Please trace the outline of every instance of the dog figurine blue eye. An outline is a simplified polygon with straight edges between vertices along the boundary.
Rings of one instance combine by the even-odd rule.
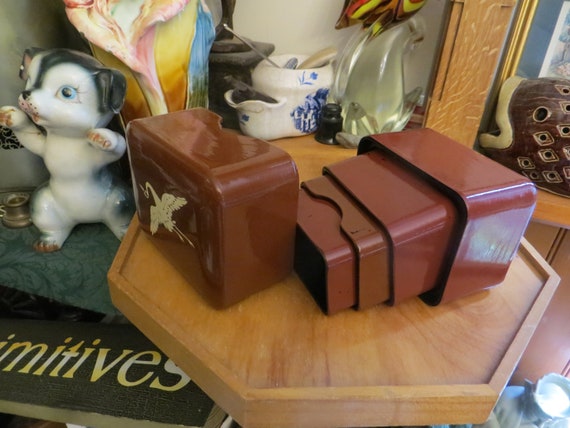
[[[65,86],[61,88],[60,92],[61,96],[65,99],[72,100],[76,98],[77,96],[77,90],[74,88],[67,86]]]
[[[126,95],[126,78],[119,71],[105,67],[90,55],[67,49],[49,49],[30,48],[25,51],[19,75],[26,83],[18,99],[18,106],[5,106],[0,108],[0,125],[10,127],[22,145],[32,152],[42,157],[50,174],[50,180],[36,189],[31,200],[31,214],[33,223],[40,231],[40,238],[33,244],[36,251],[50,252],[59,250],[77,224],[104,222],[120,240],[124,235],[134,212],[132,189],[123,182],[118,175],[111,172],[110,165],[122,157],[126,149],[126,142],[122,135],[105,127],[121,109]]]

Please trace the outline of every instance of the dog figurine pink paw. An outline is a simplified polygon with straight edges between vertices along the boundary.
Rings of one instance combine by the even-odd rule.
[[[134,212],[132,189],[111,172],[109,165],[121,158],[127,149],[124,136],[105,127],[122,107],[126,91],[126,79],[119,71],[106,68],[94,58],[81,52],[65,49],[46,50],[35,48],[25,50],[19,76],[25,81],[25,88],[18,98],[18,106],[5,106],[0,108],[0,124],[10,128],[24,147],[43,158],[50,175],[49,181],[38,187],[31,198],[31,219],[42,234],[34,246],[37,251],[48,252],[59,250],[77,224],[104,222],[118,238],[122,239]]]

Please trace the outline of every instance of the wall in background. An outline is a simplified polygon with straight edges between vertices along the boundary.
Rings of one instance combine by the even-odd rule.
[[[234,17],[234,29],[252,40],[267,42],[275,44],[275,54],[310,54],[322,48],[332,45],[343,45],[349,36],[354,32],[355,28],[336,30],[334,26],[342,10],[344,0],[290,0],[286,1],[268,0],[237,0]]]
[[[252,40],[273,43],[275,47],[275,54],[310,54],[331,45],[342,49],[350,37],[358,30],[356,26],[340,30],[333,28],[343,8],[344,0],[291,0],[287,1],[269,0],[237,0],[234,16],[234,30]],[[443,0],[429,0],[417,15],[423,20],[426,31],[425,39],[408,57],[406,63],[406,87],[410,89],[419,86],[424,89],[424,93],[430,90],[434,66],[437,60],[443,30],[447,20],[449,1]]]
[[[25,84],[19,77],[19,70],[24,50],[30,47],[50,48],[59,47],[67,47],[78,49],[86,47],[68,21],[65,15],[63,0],[0,0],[0,52],[2,56],[0,63],[0,105],[16,105],[19,93],[23,90]],[[14,148],[11,142],[13,137],[7,129],[0,129],[0,192],[16,189],[34,188],[49,177],[41,159],[24,148]]]
[[[24,49],[31,47],[51,48],[60,47],[68,47],[76,49],[85,48],[75,31],[69,23],[64,11],[64,5],[62,0],[0,0],[0,51],[2,55],[2,61],[0,61],[0,77],[2,84],[0,88],[0,105],[13,104],[17,101],[17,97],[25,84],[19,79],[18,75]]]

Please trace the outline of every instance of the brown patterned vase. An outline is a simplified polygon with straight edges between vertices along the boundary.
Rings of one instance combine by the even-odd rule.
[[[570,80],[555,78],[547,78],[525,79],[515,76],[506,80],[502,86],[497,106],[496,119],[501,134],[495,135],[488,133],[480,135],[480,146],[485,154],[503,165],[528,177],[540,188],[570,198]]]

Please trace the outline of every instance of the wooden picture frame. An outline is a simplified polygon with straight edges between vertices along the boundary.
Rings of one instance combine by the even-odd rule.
[[[552,66],[560,65],[560,60],[561,38],[567,33],[565,42],[570,46],[570,1],[566,0],[524,0],[519,4],[519,9],[514,21],[506,51],[503,60],[503,65],[499,80],[501,84],[508,76],[517,75],[527,78],[531,78],[552,76],[570,78],[570,66],[567,74],[563,75],[549,70]],[[570,54],[564,62],[570,64]]]
[[[566,78],[570,77],[570,1],[565,1],[561,6],[556,24],[544,57],[539,76],[552,77],[559,77]]]
[[[510,24],[518,7],[518,0],[481,0],[474,2],[456,1],[452,1],[432,92],[427,103],[424,125],[448,136],[468,147],[472,147],[477,138],[489,93],[495,81],[497,69],[502,60],[505,42],[510,33]]]

